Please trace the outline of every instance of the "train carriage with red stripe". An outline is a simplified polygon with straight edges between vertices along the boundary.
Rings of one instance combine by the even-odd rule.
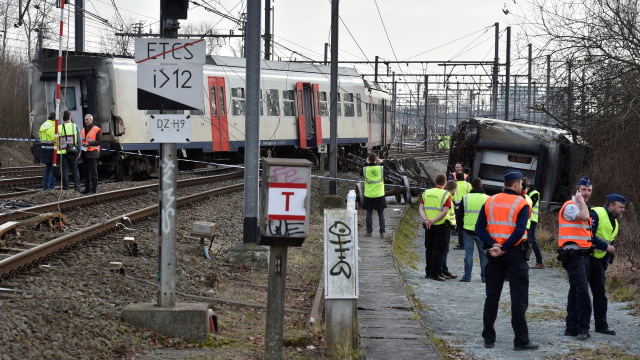
[[[138,110],[137,66],[133,59],[102,54],[67,52],[63,54],[60,111],[69,110],[72,114],[72,120],[81,126],[84,115],[90,112],[102,130],[101,172],[103,177],[116,177],[120,179],[128,174],[155,172],[155,159],[143,155],[155,155],[160,147],[150,139],[150,126],[154,116],[162,110]],[[322,65],[262,60],[260,74],[260,141],[262,156],[302,157],[318,162],[318,145],[330,143],[330,67]],[[217,162],[241,161],[245,146],[246,66],[245,59],[219,56],[208,56],[203,71],[202,96],[204,105],[202,109],[185,111],[189,116],[191,131],[188,143],[178,143],[179,158]],[[337,101],[335,105],[337,112],[339,157],[343,160],[348,153],[364,156],[371,150],[386,151],[391,142],[391,96],[376,84],[366,81],[355,69],[339,67]],[[29,88],[30,120],[32,133],[37,135],[37,129],[55,107],[55,91],[57,71],[57,50],[42,49],[29,67]],[[181,162],[181,167],[199,166],[197,162]],[[34,157],[39,153],[35,147]]]

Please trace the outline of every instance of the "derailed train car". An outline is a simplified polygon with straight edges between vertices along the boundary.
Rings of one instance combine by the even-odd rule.
[[[99,170],[102,176],[122,178],[126,174],[153,173],[157,164],[154,158],[146,155],[157,155],[159,145],[150,140],[150,123],[157,110],[137,110],[137,66],[133,59],[103,54],[64,52],[62,62],[60,112],[67,110],[71,111],[73,121],[81,127],[84,114],[91,113],[102,130],[103,140]],[[260,95],[260,143],[262,155],[301,157],[318,162],[318,145],[329,143],[330,67],[326,66],[261,60]],[[188,143],[178,143],[178,157],[193,160],[228,162],[241,162],[245,145],[245,59],[209,55],[203,68],[202,95],[204,99],[204,109],[186,112],[190,115],[191,129]],[[347,153],[364,157],[369,150],[384,152],[391,142],[390,96],[377,85],[366,81],[352,68],[339,68],[337,101],[339,162]],[[40,125],[55,108],[58,59],[56,50],[42,49],[29,67],[29,93],[31,134],[36,137]],[[180,162],[180,167],[197,166],[195,162]],[[35,157],[39,154],[37,145],[32,149]]]
[[[512,168],[519,169],[541,193],[541,206],[545,208],[563,203],[569,197],[582,169],[585,153],[584,145],[574,140],[570,133],[562,129],[536,124],[529,124],[485,118],[475,118],[459,124],[452,135],[447,172],[453,172],[457,162],[462,163],[470,176],[482,178],[483,187],[488,194],[498,193],[503,187],[503,171]]]

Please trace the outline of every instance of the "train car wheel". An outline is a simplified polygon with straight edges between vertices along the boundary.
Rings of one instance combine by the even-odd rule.
[[[412,197],[410,183],[408,177],[406,176],[402,176],[404,187],[405,187],[404,190],[405,203],[408,205],[412,204],[411,195]]]

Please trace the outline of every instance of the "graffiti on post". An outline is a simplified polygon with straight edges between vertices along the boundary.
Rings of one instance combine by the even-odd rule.
[[[276,237],[296,237],[305,235],[305,223],[297,221],[277,220],[269,220],[267,225],[267,229],[269,236]]]
[[[328,231],[337,238],[337,240],[329,240],[329,242],[337,247],[333,250],[340,255],[338,255],[338,260],[331,268],[329,272],[331,276],[339,276],[342,274],[349,280],[352,272],[351,265],[346,259],[347,257],[345,253],[352,250],[352,248],[347,247],[352,241],[349,239],[352,232],[349,226],[345,223],[341,221],[336,221],[331,226]]]
[[[284,183],[291,183],[304,182],[304,178],[298,175],[297,169],[289,167],[274,167],[271,172],[270,176],[273,182]]]

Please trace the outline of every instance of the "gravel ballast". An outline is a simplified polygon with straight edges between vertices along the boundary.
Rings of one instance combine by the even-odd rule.
[[[413,269],[407,266],[400,265],[400,271],[410,291],[414,292],[417,299],[430,309],[421,315],[424,325],[439,339],[475,358],[502,360],[523,359],[563,358],[579,348],[594,349],[605,349],[604,358],[613,358],[617,356],[607,357],[606,349],[614,349],[620,354],[627,354],[635,358],[640,357],[640,318],[630,314],[626,308],[628,303],[609,302],[607,317],[611,329],[618,333],[614,336],[601,334],[594,332],[593,317],[591,323],[591,338],[585,341],[579,341],[574,337],[564,336],[567,297],[569,285],[566,273],[562,268],[529,269],[529,306],[527,312],[528,329],[531,341],[540,344],[540,349],[532,351],[513,351],[514,334],[511,325],[509,284],[505,282],[500,302],[500,306],[496,323],[497,340],[494,348],[486,349],[481,335],[482,329],[482,318],[485,295],[485,284],[481,282],[479,262],[476,248],[471,283],[459,282],[464,272],[464,250],[452,250],[458,239],[453,235],[451,239],[451,249],[448,256],[448,270],[459,278],[440,282],[424,279],[424,230],[420,227],[415,240],[416,251],[421,257],[421,262]]]

